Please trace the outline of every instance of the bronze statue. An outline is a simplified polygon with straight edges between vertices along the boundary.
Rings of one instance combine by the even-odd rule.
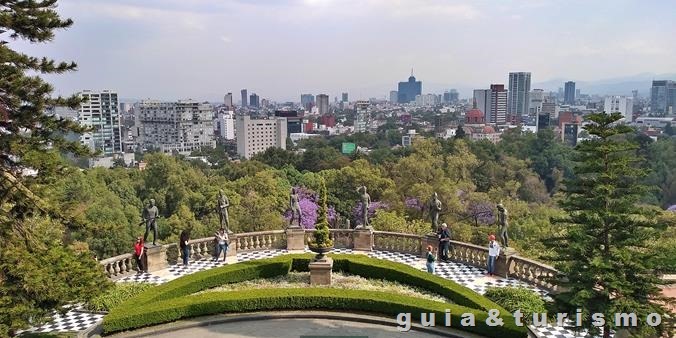
[[[362,227],[369,227],[370,225],[369,219],[368,217],[371,200],[370,196],[367,192],[367,188],[364,186],[362,186],[356,189],[358,193],[361,189],[363,192],[361,195],[362,208],[363,218],[363,222],[361,226]]]
[[[296,228],[301,227],[302,213],[299,202],[299,197],[296,188],[292,188],[289,200],[291,212],[292,213],[290,222],[288,227]],[[298,220],[297,226],[293,226],[294,219]]]
[[[219,192],[218,204],[219,220],[220,227],[225,229],[229,233],[231,233],[229,229],[229,219],[228,208],[230,205],[228,198],[224,194],[222,189]]]
[[[156,221],[156,219],[160,217],[158,208],[155,205],[155,199],[150,199],[149,205],[145,208],[144,208],[142,217],[144,222],[146,226],[144,237],[144,244],[147,240],[147,238],[151,229],[153,230],[153,239],[152,244],[156,246],[156,240],[158,236],[158,231]]]
[[[508,246],[508,213],[506,209],[503,205],[501,200],[501,202],[497,204],[498,214],[499,236],[501,240],[504,247],[507,248]]]
[[[438,196],[436,192],[434,192],[431,199],[429,204],[430,216],[432,228],[432,232],[436,232],[438,229],[438,220],[442,205],[440,199],[439,201]]]

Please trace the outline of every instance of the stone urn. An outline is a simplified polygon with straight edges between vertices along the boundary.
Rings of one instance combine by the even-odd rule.
[[[313,252],[318,254],[315,258],[316,261],[325,260],[323,259],[327,256],[325,254],[333,250],[334,246],[333,245],[329,247],[320,247],[309,245],[308,244],[308,248]]]

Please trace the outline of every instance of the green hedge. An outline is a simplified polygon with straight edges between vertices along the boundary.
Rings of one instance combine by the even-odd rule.
[[[445,326],[445,309],[451,309],[451,327],[462,330],[492,337],[521,338],[526,336],[525,328],[515,326],[511,316],[504,316],[505,326],[490,327],[485,324],[487,313],[483,311],[469,308],[454,304],[449,304],[391,293],[360,290],[344,290],[321,288],[309,288],[303,289],[293,288],[291,289],[264,289],[233,292],[212,292],[163,301],[148,307],[139,307],[109,314],[104,320],[103,327],[105,334],[151,325],[164,323],[182,319],[218,313],[275,310],[290,310],[313,309],[351,311],[385,314],[393,318],[400,313],[411,313],[412,323],[419,322],[421,313],[435,312],[436,326]],[[476,327],[461,327],[460,322],[462,313],[474,313],[476,321]]]
[[[501,288],[488,288],[484,296],[485,297],[499,304],[512,313],[519,310],[524,314],[523,319],[524,322],[528,323],[532,322],[532,313],[543,313],[547,312],[546,306],[544,301],[540,295],[533,291],[522,287],[503,287]]]
[[[401,312],[411,312],[415,319],[422,312],[439,312],[436,319],[443,322],[443,311],[448,308],[455,314],[474,312],[478,326],[458,329],[500,337],[525,337],[525,328],[515,327],[512,315],[495,303],[456,283],[402,264],[368,257],[363,255],[331,255],[334,261],[334,270],[369,278],[384,279],[418,287],[444,296],[457,304],[448,304],[382,292],[370,292],[359,290],[336,290],[324,288],[290,289],[261,289],[245,291],[214,292],[198,295],[194,293],[227,284],[259,278],[267,278],[284,275],[291,271],[308,271],[308,265],[313,256],[309,254],[293,254],[229,265],[200,272],[182,277],[151,289],[117,307],[104,318],[104,332],[109,333],[168,322],[179,319],[217,313],[283,309],[316,309],[360,311],[379,313],[393,316]],[[499,309],[506,324],[503,328],[486,326],[484,321],[487,309]],[[458,328],[460,317],[453,325]]]
[[[109,311],[127,300],[135,297],[139,294],[153,287],[154,285],[146,283],[128,283],[124,282],[122,283],[115,283],[113,287],[108,290],[104,293],[92,299],[86,304],[86,308],[91,311]]]

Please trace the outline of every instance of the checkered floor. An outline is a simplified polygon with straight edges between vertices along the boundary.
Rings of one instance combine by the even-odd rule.
[[[486,270],[454,262],[437,262],[435,274],[454,281],[481,294],[485,293],[488,287],[525,287],[539,293],[544,297],[549,298],[546,291],[537,288],[515,279],[509,278],[486,278]],[[181,264],[171,266],[157,275],[147,273],[137,274],[118,280],[118,282],[135,282],[161,284],[173,279],[196,272],[222,266],[227,263],[220,261],[216,262],[211,259],[203,259],[194,261],[185,267]],[[29,330],[31,332],[57,332],[82,331],[94,325],[104,317],[100,314],[92,314],[79,311],[70,311],[64,316],[55,316],[51,323]],[[414,255],[383,251],[373,251],[365,254],[371,257],[393,261],[409,265],[417,269],[426,270],[424,259]],[[586,333],[575,333],[562,327],[548,326],[534,328],[539,338],[567,338],[586,337]],[[238,253],[236,257],[237,262],[243,262],[258,259],[270,258],[289,253],[287,250],[264,250],[262,251]],[[355,253],[352,249],[335,249],[332,253],[348,254]],[[305,252],[311,252],[307,248]]]

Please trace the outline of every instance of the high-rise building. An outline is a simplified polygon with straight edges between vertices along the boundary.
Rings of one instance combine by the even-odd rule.
[[[473,106],[477,109],[484,113],[484,120],[490,122],[491,120],[490,116],[491,116],[491,89],[475,89],[473,92]]]
[[[438,95],[432,94],[424,94],[420,95],[417,95],[415,99],[415,104],[418,106],[422,106],[427,107],[436,105],[441,103],[441,99]]]
[[[629,123],[633,121],[633,99],[625,96],[606,96],[604,104],[604,111],[608,114],[618,112],[622,113],[625,119],[625,122]]]
[[[315,103],[315,99],[314,95],[310,94],[301,94],[301,106],[307,110],[311,110],[313,106],[314,108]]]
[[[500,124],[504,124],[508,121],[506,120],[507,114],[507,100],[508,102],[507,91],[505,89],[503,84],[492,84],[490,87],[490,115],[489,113],[490,120],[487,120],[491,123]]]
[[[544,91],[541,89],[535,89],[529,93],[529,115],[535,116],[540,113],[542,109],[542,105],[544,101]]]
[[[89,127],[94,131],[83,133],[80,137],[81,144],[89,146],[93,150],[99,151],[106,156],[122,152],[122,143],[121,118],[119,111],[119,105],[117,92],[107,90],[99,91],[84,90],[78,94],[83,101],[80,106],[78,112],[78,120],[81,125]]]
[[[325,94],[318,94],[316,97],[317,101],[318,111],[319,115],[323,115],[328,113],[329,111],[329,96]]]
[[[227,140],[235,140],[234,121],[235,116],[234,111],[230,110],[226,110],[218,113],[214,122],[215,133],[219,138]]]
[[[247,89],[242,89],[241,92],[241,103],[242,107],[244,107],[248,106],[248,101]]]
[[[398,87],[398,103],[409,103],[415,101],[416,96],[421,95],[422,91],[422,82],[416,80],[412,73],[407,82],[399,82]]]
[[[344,92],[343,94],[342,92],[342,98],[341,102],[348,102],[348,93]]]
[[[368,110],[370,102],[365,100],[360,100],[356,102],[356,109],[354,127],[354,132],[368,132],[370,124],[370,114]]]
[[[208,103],[202,103],[190,100],[171,102],[166,102],[154,100],[144,100],[134,106],[135,124],[139,138],[137,142],[140,147],[147,149],[154,148],[166,153],[176,152],[186,155],[203,147],[215,147],[213,119],[213,106]]]
[[[247,159],[258,153],[263,152],[269,148],[274,147],[286,149],[287,127],[286,118],[281,117],[277,117],[270,119],[251,119],[250,116],[243,115],[237,117],[236,125],[237,135],[237,152],[240,157]]]
[[[397,103],[398,101],[398,91],[390,91],[389,98],[389,102],[392,103]]]
[[[228,92],[224,97],[224,104],[226,108],[226,109],[230,110],[234,107],[233,104],[233,97],[232,93]]]
[[[252,107],[256,108],[260,108],[260,98],[256,93],[252,93],[249,97],[249,105]]]
[[[657,115],[668,115],[676,113],[676,82],[667,80],[655,80],[652,82],[651,93],[651,113]]]
[[[531,89],[531,72],[509,72],[508,104],[507,113],[509,116],[509,121],[515,123],[524,115],[528,115],[529,111],[528,107],[529,103],[528,95]]]
[[[458,90],[452,89],[448,91],[445,91],[442,98],[442,102],[448,104],[457,103],[459,99],[459,95],[457,91]]]
[[[571,81],[569,81],[564,83],[564,104],[573,105],[575,104],[575,82]]]
[[[550,118],[550,120],[558,118],[556,110],[556,103],[553,101],[554,99],[550,100],[545,100],[542,104],[542,106],[541,113],[544,114],[548,115]]]

